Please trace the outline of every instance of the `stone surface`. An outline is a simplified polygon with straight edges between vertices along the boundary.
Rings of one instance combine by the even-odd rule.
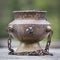
[[[8,55],[8,48],[0,48],[0,60],[60,60],[60,49],[51,49],[50,47],[50,52],[53,53],[53,56],[48,56],[50,55],[46,56],[48,55],[44,56],[22,56],[12,55]]]

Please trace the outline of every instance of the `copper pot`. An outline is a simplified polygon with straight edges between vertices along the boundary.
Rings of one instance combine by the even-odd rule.
[[[43,40],[44,38],[48,37],[49,33],[50,34],[51,29],[50,25],[51,27],[50,23],[46,20],[46,14],[45,16],[46,12],[47,11],[33,10],[27,10],[23,11],[13,11],[14,15],[14,19],[10,24],[9,22],[8,30],[9,34],[14,37],[18,39],[21,43],[19,47],[17,48],[16,52],[18,53],[22,52],[26,52],[27,51],[28,52],[37,50],[41,49],[39,45],[39,41]]]

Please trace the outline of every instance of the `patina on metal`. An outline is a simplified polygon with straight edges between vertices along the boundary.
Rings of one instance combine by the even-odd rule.
[[[50,53],[49,52],[49,48],[51,41],[52,34],[53,32],[51,28],[51,24],[47,21],[46,16],[46,11],[38,10],[24,10],[22,11],[13,11],[14,15],[14,19],[10,24],[9,22],[8,29],[9,38],[8,41],[8,49],[10,50],[9,54],[16,55],[26,55],[30,56],[31,55],[35,56],[46,55],[54,55]],[[17,38],[17,40],[21,41],[20,42],[20,44],[16,51],[14,51],[11,47],[11,36]],[[47,43],[45,49],[43,50],[40,45],[39,42],[45,38],[49,38],[47,39]]]

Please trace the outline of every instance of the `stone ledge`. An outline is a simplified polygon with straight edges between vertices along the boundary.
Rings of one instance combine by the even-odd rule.
[[[50,49],[50,52],[53,53],[53,56],[48,55],[42,56],[22,56],[12,55],[8,55],[8,49],[6,48],[0,48],[0,60],[60,60],[60,49]]]

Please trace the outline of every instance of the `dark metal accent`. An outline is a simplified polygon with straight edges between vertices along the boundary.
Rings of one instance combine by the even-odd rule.
[[[48,55],[49,53],[49,49],[51,41],[51,36],[52,38],[53,31],[51,30],[49,36],[48,34],[48,39],[45,49],[45,53],[46,51]],[[51,55],[53,55],[52,53]]]
[[[7,54],[9,54],[12,55],[10,54],[14,55],[14,51],[11,47],[11,36],[9,34],[8,43],[8,48],[10,52]]]
[[[33,30],[32,27],[28,27],[26,30],[27,33],[29,34],[33,34]]]

